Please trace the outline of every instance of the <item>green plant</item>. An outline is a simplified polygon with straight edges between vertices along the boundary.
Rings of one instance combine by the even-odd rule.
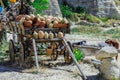
[[[75,12],[80,13],[85,13],[86,12],[86,8],[84,7],[78,6],[75,11]]]
[[[102,32],[104,33],[109,34],[115,34],[119,33],[120,36],[120,29],[118,28],[114,28],[116,29],[110,29],[106,31]]]
[[[47,47],[48,46],[44,43],[39,43],[37,44],[38,50],[38,54],[45,54],[45,50]]]
[[[72,14],[72,10],[69,6],[65,5],[60,5],[60,7],[63,17],[70,18],[70,17]]]
[[[79,18],[77,13],[72,13],[72,15],[70,17],[71,20],[74,21],[78,21],[78,17]]]
[[[5,52],[8,50],[8,43],[5,41],[2,42],[5,44],[1,44],[0,47],[0,62],[4,60],[3,59],[8,57],[8,53]]]
[[[48,8],[49,0],[36,0],[32,3],[29,4],[31,5],[36,9],[35,14],[42,14],[42,12]]]
[[[8,5],[8,0],[2,0],[5,7],[9,6]]]
[[[120,19],[119,15],[115,15],[111,16],[111,19],[120,20]]]
[[[81,60],[84,56],[83,55],[82,51],[80,49],[74,48],[73,51],[73,53],[77,61]]]
[[[109,18],[108,17],[104,17],[99,19],[103,22],[109,21],[108,20]]]
[[[71,30],[71,33],[75,33],[86,34],[100,34],[102,30],[102,28],[94,26],[87,26],[81,25],[77,27],[76,27]]]
[[[90,21],[88,22],[97,23],[101,23],[102,21],[98,18],[97,17],[92,15],[93,14],[87,14],[86,16],[86,20]]]

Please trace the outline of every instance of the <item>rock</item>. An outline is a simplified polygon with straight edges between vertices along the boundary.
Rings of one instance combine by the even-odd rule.
[[[86,20],[82,20],[79,22],[75,24],[77,25],[81,25],[94,26],[99,26],[99,24],[95,23],[87,22]]]
[[[96,59],[100,60],[111,57],[114,57],[118,55],[118,53],[117,49],[111,46],[106,46],[104,47],[98,51],[96,55],[95,54]]]
[[[116,23],[115,23],[111,26],[115,27],[120,26]]]
[[[59,2],[62,1],[66,1],[68,5],[72,7],[73,9],[77,9],[76,8],[81,6],[82,7],[86,8],[86,11],[87,13],[95,15],[99,17],[115,17],[119,18],[120,17],[116,17],[120,15],[120,7],[116,5],[115,0],[59,0]]]
[[[62,17],[62,15],[58,2],[58,0],[49,0],[49,4],[48,9],[44,11],[44,14],[49,15],[55,16],[59,16]]]
[[[103,61],[102,65],[100,67],[100,71],[103,75],[103,77],[107,80],[119,80],[120,78],[120,66],[119,68],[120,64],[119,66],[118,62],[116,62],[116,60],[112,58],[109,58],[101,60]]]

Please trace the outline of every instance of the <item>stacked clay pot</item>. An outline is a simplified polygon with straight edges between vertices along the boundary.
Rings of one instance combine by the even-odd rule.
[[[69,24],[66,18],[56,17],[44,15],[45,16],[40,16],[39,14],[35,15],[33,14],[29,14],[31,15],[19,15],[16,17],[16,21],[18,21],[22,19],[23,24],[24,27],[27,28],[37,27],[38,28],[64,28],[70,26],[67,24]],[[25,19],[23,21],[22,17],[23,18]]]
[[[48,32],[44,32],[40,30],[38,33],[35,31],[34,30],[33,36],[34,38],[39,39],[51,39],[55,38],[55,34],[50,31],[48,34]],[[57,38],[63,38],[64,36],[65,35],[61,32],[58,32],[57,34]]]

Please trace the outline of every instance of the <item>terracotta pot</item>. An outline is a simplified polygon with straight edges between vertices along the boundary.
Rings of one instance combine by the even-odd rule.
[[[68,24],[63,24],[57,23],[59,24],[54,24],[53,27],[56,28],[64,28],[68,27]]]
[[[40,23],[39,21],[39,26],[37,27],[41,28],[44,28],[45,26],[45,22],[41,21]]]
[[[32,28],[32,21],[30,20],[27,21],[26,19],[23,23],[24,27],[28,28]]]
[[[47,48],[46,50],[46,54],[47,56],[51,55],[53,50],[51,48]]]
[[[69,64],[70,63],[72,58],[69,56],[65,56],[64,59],[65,59],[65,63]]]
[[[33,37],[29,34],[26,34],[27,39],[28,38],[29,38]]]
[[[34,26],[38,27],[39,26],[41,21],[40,18],[36,18],[38,17],[34,18],[33,22]]]
[[[15,21],[18,21],[22,19],[20,18],[22,18],[26,15],[18,15],[17,17],[16,15]]]
[[[44,38],[44,32],[43,31],[39,31],[38,34],[38,38],[40,39]]]

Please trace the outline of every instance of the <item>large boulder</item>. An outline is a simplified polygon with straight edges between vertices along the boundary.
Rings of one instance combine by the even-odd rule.
[[[108,80],[120,80],[120,66],[116,60],[112,58],[106,58],[108,59],[103,59],[102,62],[103,62],[100,67],[100,71],[105,79]]]
[[[111,57],[115,57],[119,54],[118,53],[117,49],[111,46],[106,46],[104,47],[98,51],[95,57],[96,57],[96,59],[100,60]]]
[[[58,2],[58,0],[49,0],[49,4],[48,9],[44,11],[44,14],[49,15],[55,16],[59,16],[62,17],[62,15]]]
[[[85,7],[86,8],[86,12],[97,16],[100,17],[113,17],[120,18],[117,16],[120,16],[120,7],[118,6],[117,5],[115,1],[120,2],[119,0],[64,0],[65,1],[66,1],[68,5],[72,7],[74,9],[76,9],[78,7]],[[59,0],[59,2],[62,1],[63,1],[63,0]]]

